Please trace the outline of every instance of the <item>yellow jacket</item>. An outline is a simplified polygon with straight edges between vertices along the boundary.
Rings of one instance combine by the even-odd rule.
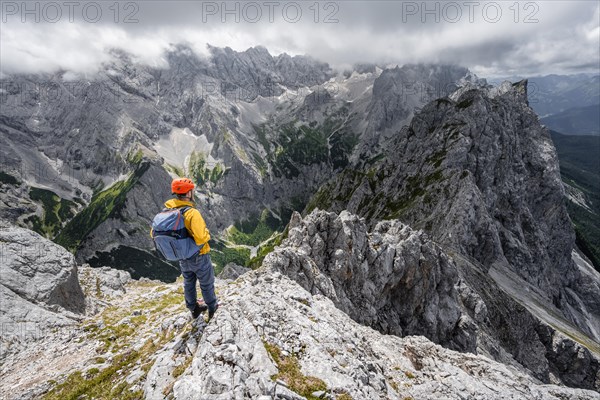
[[[186,228],[193,238],[197,245],[205,245],[200,249],[200,254],[207,254],[210,250],[208,242],[210,239],[210,233],[202,216],[199,211],[195,207],[194,203],[187,201],[176,199],[170,199],[163,204],[168,208],[173,208],[185,206],[193,207],[184,213],[184,223]]]

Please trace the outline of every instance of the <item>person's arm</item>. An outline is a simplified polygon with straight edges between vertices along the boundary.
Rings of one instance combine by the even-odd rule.
[[[196,209],[189,210],[190,216],[190,230],[196,244],[200,246],[206,243],[210,240],[210,234],[205,222],[200,212]]]

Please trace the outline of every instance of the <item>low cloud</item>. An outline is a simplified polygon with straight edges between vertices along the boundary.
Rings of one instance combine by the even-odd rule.
[[[117,48],[131,53],[139,62],[159,66],[166,66],[162,53],[175,43],[189,42],[197,53],[206,54],[206,44],[242,51],[255,45],[263,45],[272,53],[307,54],[342,69],[356,63],[400,64],[414,62],[438,62],[465,65],[480,75],[490,77],[513,75],[541,75],[551,73],[596,72],[600,71],[600,7],[598,2],[583,1],[457,2],[198,2],[12,2],[2,2],[0,53],[0,70],[3,74],[53,72],[60,69],[77,73],[92,74],[110,59],[110,50]]]

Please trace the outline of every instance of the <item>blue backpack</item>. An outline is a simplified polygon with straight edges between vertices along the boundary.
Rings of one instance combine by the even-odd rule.
[[[169,261],[174,261],[186,259],[195,255],[202,247],[197,245],[194,240],[189,234],[185,226],[184,219],[185,212],[191,208],[190,206],[185,206],[180,208],[164,209],[153,218],[151,235],[154,241],[156,249]]]

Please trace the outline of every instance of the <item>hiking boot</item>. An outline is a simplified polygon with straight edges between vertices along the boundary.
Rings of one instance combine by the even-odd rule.
[[[200,309],[200,312],[204,312],[208,310],[208,306],[206,304],[203,299],[197,299],[197,307],[201,308]]]
[[[193,311],[192,310],[192,315],[193,319],[197,319],[199,316],[203,311],[199,305],[197,304]]]
[[[209,322],[213,317],[216,311],[219,308],[219,304],[217,304],[215,308],[212,310],[209,309],[208,316],[206,322]]]

